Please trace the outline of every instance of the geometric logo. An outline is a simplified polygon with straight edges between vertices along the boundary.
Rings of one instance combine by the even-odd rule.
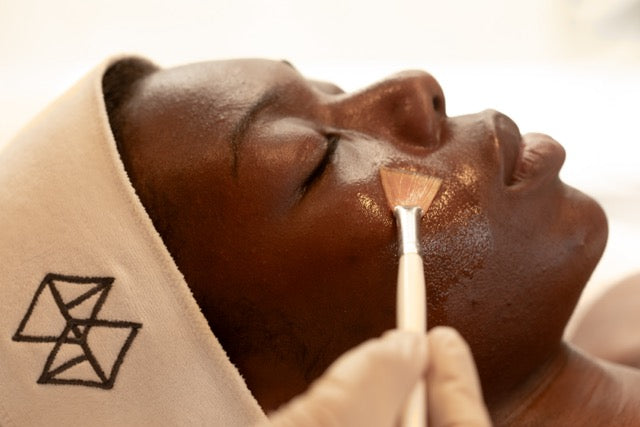
[[[13,337],[13,341],[39,343],[54,343],[37,383],[42,384],[55,384],[78,385],[108,389],[113,387],[117,374],[132,343],[142,324],[134,322],[98,318],[98,315],[110,292],[114,279],[110,277],[83,277],[62,275],[49,273],[44,278],[37,289],[29,306]]]

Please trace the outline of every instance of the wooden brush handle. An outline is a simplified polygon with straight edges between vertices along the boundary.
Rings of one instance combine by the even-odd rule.
[[[426,315],[426,294],[422,259],[417,253],[407,253],[400,257],[397,288],[397,325],[399,329],[422,333],[426,333],[427,322]],[[427,425],[427,398],[425,381],[421,379],[412,392],[403,411],[401,421],[401,427],[423,427]]]

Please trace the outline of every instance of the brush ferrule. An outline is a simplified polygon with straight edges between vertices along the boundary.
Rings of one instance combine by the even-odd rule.
[[[394,212],[399,229],[399,254],[401,255],[411,253],[419,254],[419,240],[418,226],[422,211],[420,207],[414,206],[404,207],[406,206],[395,206]]]

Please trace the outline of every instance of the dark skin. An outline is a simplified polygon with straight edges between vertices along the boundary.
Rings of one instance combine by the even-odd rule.
[[[444,94],[434,78],[423,72],[403,72],[355,93],[345,93],[332,84],[306,80],[287,63],[258,60],[241,60],[204,63],[154,72],[140,81],[122,111],[119,149],[134,186],[220,342],[263,408],[268,412],[303,391],[334,360],[346,350],[394,326],[397,249],[395,225],[379,181],[380,166],[409,169],[443,178],[442,188],[421,223],[427,285],[429,326],[452,325],[468,340],[477,363],[486,400],[496,424],[525,424],[550,417],[544,410],[558,401],[544,398],[560,392],[568,407],[588,413],[569,385],[596,365],[571,351],[560,339],[580,292],[604,249],[607,231],[605,215],[593,200],[562,183],[557,176],[565,155],[559,144],[543,134],[521,135],[512,120],[494,111],[452,118],[446,116]],[[601,390],[604,399],[620,381],[606,369],[592,377],[609,388]],[[612,417],[600,407],[593,414]]]

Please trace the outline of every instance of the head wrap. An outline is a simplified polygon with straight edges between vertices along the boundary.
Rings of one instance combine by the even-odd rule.
[[[0,382],[0,426],[53,425],[204,425],[245,426],[265,419],[264,414],[211,331],[185,281],[135,193],[118,153],[106,111],[102,88],[102,76],[115,59],[101,64],[39,115],[0,152]]]

